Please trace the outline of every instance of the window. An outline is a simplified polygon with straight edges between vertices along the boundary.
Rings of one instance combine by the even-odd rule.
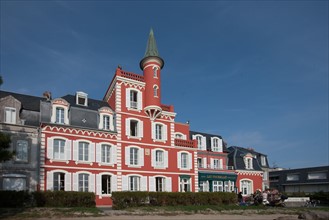
[[[5,124],[6,123],[16,124],[16,110],[17,109],[13,108],[6,107],[4,113],[5,111],[5,117],[4,115],[5,120]]]
[[[199,188],[199,192],[209,192],[209,182],[207,181],[200,181]]]
[[[153,77],[156,78],[157,78],[157,68],[155,67],[153,67]]]
[[[162,141],[166,141],[167,139],[167,125],[160,123],[158,123],[152,122],[152,138],[153,140]]]
[[[3,190],[10,190],[21,191],[26,190],[26,178],[24,175],[20,175],[10,174],[3,177]]]
[[[153,93],[154,97],[158,97],[158,87],[156,84],[153,88]]]
[[[110,145],[102,144],[101,147],[101,162],[104,163],[111,163],[111,147]]]
[[[126,121],[126,134],[128,137],[129,138],[142,138],[143,136],[143,122],[137,119],[127,118]]]
[[[261,158],[261,164],[262,166],[266,166],[266,157],[262,155]]]
[[[102,180],[102,194],[110,194],[111,192],[111,176],[109,175],[102,175],[101,179],[102,178],[101,182]]]
[[[234,190],[234,181],[229,181],[231,180],[227,181],[224,181],[224,192],[233,192]]]
[[[64,191],[65,187],[65,174],[60,172],[56,172],[54,173],[53,186],[53,190],[56,191]]]
[[[253,163],[252,165],[253,161],[252,157],[245,157],[244,160],[245,164],[245,168],[248,169],[253,169]]]
[[[188,168],[188,154],[186,153],[181,153],[181,168]]]
[[[24,140],[18,140],[16,143],[16,149],[15,160],[17,161],[24,162],[28,162],[28,141]]]
[[[190,177],[184,176],[185,177],[180,177],[180,192],[190,192]]]
[[[65,140],[58,139],[54,139],[53,144],[53,159],[57,159],[64,160],[65,158]]]
[[[315,173],[308,173],[308,179],[311,180],[326,179],[327,179],[327,173],[323,172],[319,172]]]
[[[197,158],[197,162],[198,168],[202,168],[202,158]]]
[[[222,139],[221,139],[217,137],[211,137],[211,142],[212,146],[211,144],[212,151],[216,152],[220,152],[224,151],[222,149]]]
[[[248,180],[241,180],[240,185],[241,188],[240,189],[241,193],[242,191],[242,195],[251,195],[253,193],[252,186],[252,182]]]
[[[87,94],[83,92],[77,92],[76,95],[76,104],[79,105],[87,106],[88,104],[88,94]]]
[[[88,192],[89,186],[89,175],[87,174],[79,174],[78,176],[79,180],[78,191],[83,192]]]
[[[129,180],[129,191],[140,191],[140,177],[136,176],[130,176],[128,182]]]
[[[89,161],[89,143],[85,142],[79,142],[79,150],[78,148],[79,160],[82,161]]]
[[[156,167],[163,167],[164,165],[164,152],[160,150],[156,150],[156,154],[155,152],[156,156],[155,158],[156,160]]]
[[[195,135],[192,135],[192,139],[195,140],[197,140],[197,145],[199,150],[206,150],[206,137],[203,136],[199,134]]]
[[[223,192],[223,182],[221,181],[213,181],[213,192]]]
[[[138,107],[138,92],[133,90],[130,90],[130,108],[135,109],[139,108]]]
[[[106,130],[110,130],[110,116],[106,115],[104,115],[103,118],[103,129]]]
[[[138,165],[138,154],[139,154],[138,150],[140,149],[136,148],[132,148],[134,147],[130,148],[130,165]]]
[[[289,181],[298,181],[299,179],[299,174],[287,174],[287,176],[286,180]]]
[[[60,124],[64,124],[64,108],[60,107],[56,107],[56,120],[55,122]]]
[[[196,140],[197,138],[197,142],[198,148],[200,151],[202,148],[202,137],[201,136],[197,136]]]
[[[181,134],[175,134],[175,138],[178,139],[183,139],[183,135]]]
[[[161,177],[156,177],[155,179],[156,187],[156,191],[159,192],[164,192],[165,190],[165,178]]]

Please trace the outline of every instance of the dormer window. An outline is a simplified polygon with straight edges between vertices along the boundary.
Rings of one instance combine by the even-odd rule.
[[[5,123],[17,124],[16,123],[16,110],[15,108],[5,107]]]
[[[203,136],[199,134],[195,134],[197,135],[192,135],[192,139],[195,140],[197,140],[197,145],[199,150],[206,150],[206,137]]]
[[[77,92],[76,95],[76,104],[79,105],[87,106],[88,104],[88,94],[83,92]]]
[[[253,169],[253,158],[251,154],[247,154],[244,158],[245,168],[248,169]]]
[[[64,108],[60,107],[56,107],[56,120],[55,122],[59,124],[64,124]]]
[[[68,112],[69,110],[69,105],[66,100],[59,98],[57,99],[52,100],[52,108],[51,121],[52,123],[63,124],[69,124]]]
[[[211,147],[212,151],[217,152],[222,152],[223,150],[223,148],[222,139],[221,139],[217,137],[211,137]]]
[[[108,130],[113,131],[114,129],[113,115],[113,111],[108,107],[101,107],[103,108],[99,109],[99,129],[106,130]]]

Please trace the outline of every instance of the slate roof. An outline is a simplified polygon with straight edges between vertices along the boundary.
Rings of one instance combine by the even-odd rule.
[[[33,111],[40,112],[40,101],[45,100],[47,99],[42,97],[33,96],[22,94],[10,92],[4,91],[0,91],[0,98],[2,98],[6,97],[10,95],[14,97],[16,99],[21,102],[22,106],[23,109]]]
[[[243,159],[245,155],[249,153],[253,155],[257,155],[258,158],[260,154],[261,155],[265,155],[254,151],[253,150],[235,146],[232,146],[228,148],[229,153],[228,156],[229,161],[228,164],[230,166],[234,166],[235,169],[240,170],[249,170],[251,169],[246,169],[245,166],[244,159]],[[258,171],[262,171],[262,167],[259,160],[255,158],[253,158],[253,168],[252,170]]]
[[[74,95],[69,95],[69,94],[62,97],[61,98],[65,100],[69,103],[71,107],[75,107],[79,108],[88,109],[96,111],[101,108],[103,107],[107,107],[110,108],[109,104],[106,102],[105,101],[88,98],[88,106],[78,105],[76,103],[76,96]]]
[[[190,131],[190,139],[192,139],[192,136],[195,135],[199,134],[205,137],[206,137],[206,146],[208,151],[212,150],[211,149],[211,137],[217,137],[223,140],[223,152],[228,152],[227,149],[226,143],[225,143],[223,139],[220,135],[216,135],[202,132],[194,131]]]

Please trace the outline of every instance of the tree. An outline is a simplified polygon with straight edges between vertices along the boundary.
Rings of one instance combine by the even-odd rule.
[[[0,132],[0,162],[4,162],[9,160],[13,158],[15,152],[9,151],[11,141],[10,136],[10,135]]]

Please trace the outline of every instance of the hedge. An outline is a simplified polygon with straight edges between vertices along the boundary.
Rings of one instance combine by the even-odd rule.
[[[29,207],[33,206],[42,207],[95,207],[95,193],[85,192],[63,191],[38,191],[34,192],[22,191],[0,191],[0,207]]]
[[[235,193],[227,192],[196,192],[198,193],[190,192],[183,193],[181,192],[113,192],[112,195],[113,205],[113,209],[123,209],[128,207],[149,206],[170,206],[183,205],[181,206],[190,205],[226,205],[235,204],[237,201],[237,196]]]

